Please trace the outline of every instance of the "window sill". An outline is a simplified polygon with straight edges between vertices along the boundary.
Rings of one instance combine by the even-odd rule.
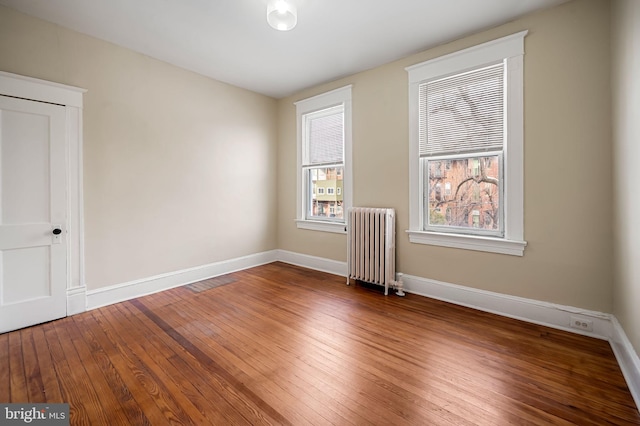
[[[523,256],[524,250],[527,244],[527,241],[520,241],[478,236],[429,232],[408,230],[409,238],[410,242],[415,243],[441,246],[455,248],[496,253],[518,256]]]
[[[298,219],[296,222],[298,229],[304,229],[318,231],[329,232],[333,233],[346,234],[346,224],[342,223],[326,222],[318,221],[302,220]]]

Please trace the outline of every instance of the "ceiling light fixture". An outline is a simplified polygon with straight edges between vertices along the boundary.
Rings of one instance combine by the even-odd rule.
[[[270,26],[281,31],[288,31],[294,28],[297,22],[297,10],[295,4],[290,0],[267,0],[267,20]]]

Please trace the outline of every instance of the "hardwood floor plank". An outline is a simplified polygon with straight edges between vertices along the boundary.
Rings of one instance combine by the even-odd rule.
[[[97,342],[108,357],[123,382],[123,384],[130,393],[151,425],[166,423],[166,418],[163,414],[162,405],[159,407],[138,377],[144,367],[143,364],[133,361],[122,354],[124,350],[117,338],[115,340],[108,336],[113,332],[118,332],[112,329],[104,317],[107,311],[106,309],[96,310],[91,312],[91,317],[92,321],[87,321],[88,328],[87,332],[91,333],[92,338]]]
[[[10,375],[10,361],[9,338],[9,333],[0,334],[0,402],[7,402],[11,400],[10,387],[11,380]]]
[[[59,382],[49,348],[45,337],[44,330],[42,326],[31,327],[33,339],[42,379],[43,392],[45,396],[45,402],[52,403],[61,403],[65,402],[62,397]]]
[[[236,323],[236,321],[234,320],[231,320],[227,322],[231,323]],[[457,423],[460,423],[459,419],[458,421],[457,419]],[[385,401],[384,397],[383,400],[384,401]],[[396,419],[395,419],[396,421],[398,420]]]
[[[450,347],[451,343],[455,344],[455,339],[452,343],[452,338],[451,340],[452,334],[450,333],[449,332],[447,336],[448,338],[448,343],[447,343]],[[548,369],[553,366],[556,364],[550,363],[544,367]],[[477,341],[485,341],[485,339],[478,339],[477,336],[472,340]],[[490,350],[492,349],[486,348],[488,347],[483,347],[484,352],[485,351]],[[619,375],[620,377],[619,370],[616,372],[619,378]],[[530,346],[532,347],[536,347],[535,343]],[[513,322],[513,320],[504,319],[507,321],[509,321]],[[472,342],[468,342],[465,344],[474,343]],[[552,383],[553,385],[557,385],[557,383]],[[565,333],[565,335],[569,335],[569,333]],[[592,390],[596,390],[596,388],[594,385],[594,389]],[[596,386],[600,386],[600,384],[597,384]],[[464,353],[461,353],[461,355],[464,355]],[[517,361],[517,359],[514,359],[514,361]],[[539,356],[540,356],[540,354],[536,354]],[[542,359],[545,359],[543,356]],[[491,314],[487,314],[485,315],[489,315]],[[561,332],[559,333],[563,333],[565,332]],[[603,342],[601,343],[605,343],[607,342]],[[289,304],[286,305],[289,306]],[[518,323],[517,320],[516,323]],[[574,390],[572,389],[571,389],[572,391]],[[466,308],[461,308],[464,309]],[[325,324],[324,322],[323,325]],[[326,327],[329,328],[331,327]],[[610,348],[609,351],[610,353]]]
[[[190,339],[199,343],[201,348],[223,368],[248,385],[259,383],[263,385],[254,390],[257,396],[270,406],[277,405],[282,407],[282,415],[294,425],[317,424],[320,420],[316,413],[311,413],[307,410],[302,409],[302,402],[284,387],[258,371],[254,365],[250,364],[251,360],[243,357],[241,351],[235,350],[221,342],[218,336],[215,341],[210,337],[211,328],[209,324],[206,325],[200,320],[185,326],[185,331],[189,333]],[[227,393],[225,397],[233,407],[238,407],[241,402],[238,396],[233,393]],[[248,421],[252,423],[251,415],[246,415]],[[304,416],[300,416],[300,412],[304,412]]]
[[[233,324],[237,322],[237,320],[233,318],[226,318],[225,321],[220,321],[220,323],[225,324]],[[303,385],[302,392],[298,391],[297,393],[305,393],[304,387],[314,386],[314,381],[317,386],[317,380],[312,380],[311,382]],[[260,337],[258,336],[247,336],[242,338],[248,341],[254,341]],[[287,360],[282,357],[282,354],[281,354],[273,357],[273,358],[278,359],[284,362]],[[232,331],[225,339],[229,338],[233,338],[237,331]],[[274,367],[268,367],[262,367],[268,372],[277,369]],[[338,414],[343,417],[343,423],[347,421],[347,416],[345,416],[345,413]],[[262,349],[260,352],[261,358],[264,358],[265,354]],[[336,408],[334,406],[334,412],[337,408],[337,410],[344,409],[341,405]],[[362,418],[358,416],[357,422],[362,423]],[[215,308],[216,307],[211,307],[214,308],[209,312],[215,311]],[[194,303],[196,301],[191,301],[190,305]],[[278,346],[280,346],[281,342],[278,342]],[[259,365],[262,361],[257,361]],[[212,321],[211,326],[215,325]],[[240,356],[246,357],[246,355],[242,355]],[[220,332],[220,329],[215,331]],[[336,405],[334,400],[334,405]],[[239,310],[235,310],[236,312]]]
[[[91,397],[95,398],[95,394],[92,390],[87,389],[90,384],[90,379],[81,374],[84,370],[81,363],[77,364],[74,369],[70,368],[65,349],[62,346],[56,328],[56,324],[65,321],[60,319],[60,321],[47,323],[37,327],[42,327],[47,344],[50,351],[54,367],[59,383],[62,398],[62,402],[70,403],[70,421],[76,424],[90,424],[92,422],[107,421],[101,409],[97,412],[93,406]]]
[[[10,400],[18,402],[28,402],[28,391],[25,373],[23,354],[22,341],[21,335],[19,331],[9,334],[9,363],[10,385]]]
[[[237,409],[226,399],[219,387],[212,383],[209,374],[203,374],[198,368],[194,368],[193,364],[179,356],[174,355],[167,359],[176,369],[186,373],[183,380],[188,380],[193,386],[196,392],[188,395],[201,412],[206,419],[213,424],[238,424],[251,423],[248,419],[242,415],[243,410]]]
[[[281,346],[286,345],[286,340],[291,341],[296,336],[290,329],[285,331],[279,335],[283,340],[279,340],[277,333],[279,327],[278,323],[266,318],[262,317],[260,322],[266,324],[269,333],[269,337],[274,344],[273,346]],[[301,378],[307,378],[308,383],[307,387],[312,387],[316,386],[318,381],[317,374],[317,369],[306,371],[305,366],[309,366],[295,357],[292,359],[283,361],[292,363]],[[256,341],[261,337],[257,334],[252,334],[243,322],[241,318],[229,318],[225,323],[238,325],[238,331],[231,334],[241,333],[245,334],[245,339],[251,341]],[[371,405],[378,406],[383,406],[388,404],[393,407],[393,393],[383,386],[380,390],[383,394]],[[387,416],[392,416],[386,419],[395,424],[404,420],[401,413],[397,413],[393,416],[393,409],[391,411],[387,410],[383,410]],[[271,357],[275,360],[283,358],[282,354],[276,353]],[[326,349],[327,353],[322,354],[324,358],[330,356],[331,349]],[[370,389],[369,391],[370,395],[379,395],[381,392],[374,392]],[[269,349],[265,348],[260,352],[264,358],[264,352]]]
[[[138,349],[137,342],[131,341],[122,346],[122,354],[133,367],[136,378],[142,385],[146,392],[151,396],[165,418],[164,422],[184,424],[203,424],[204,419],[194,406],[184,396],[176,385],[173,377],[165,373],[162,367],[157,364],[145,350]],[[106,322],[113,331],[110,338],[115,339],[117,334],[127,333],[128,331],[116,316],[118,309],[114,307],[103,312]]]
[[[31,327],[20,330],[21,339],[22,339],[23,358],[28,398],[28,402],[37,403],[41,403],[46,402],[46,396],[44,392],[44,387],[40,371],[40,367],[33,339],[33,328]]]
[[[204,366],[210,371],[215,371],[215,374],[228,384],[235,391],[243,395],[244,398],[249,400],[258,407],[272,419],[281,424],[290,424],[282,415],[265,402],[243,383],[218,365],[213,359],[209,357],[199,348],[186,338],[179,333],[158,315],[154,312],[150,310],[139,300],[136,299],[129,302],[142,312],[162,330],[194,357],[200,364]],[[268,422],[266,418],[260,420]],[[260,413],[256,412],[259,418]]]
[[[253,354],[244,352],[242,349],[234,349],[234,343],[241,342],[246,339],[248,341],[255,341],[261,337],[254,335],[248,336],[241,333],[239,329],[234,328],[233,323],[242,328],[241,322],[233,318],[228,318],[224,321],[215,322],[206,318],[202,318],[198,323],[200,327],[205,327],[204,322],[207,322],[207,330],[203,329],[202,332],[208,331],[220,337],[220,344],[226,347],[229,353],[236,357],[236,359],[242,359],[248,361],[240,367],[243,368],[254,369],[256,373],[252,372],[248,373],[251,375],[259,374],[263,377],[267,375],[277,375],[278,366],[274,363],[273,359],[285,363],[291,358],[286,358],[282,352],[275,354],[266,347],[260,345],[257,352],[258,356],[256,359],[252,359]],[[304,372],[300,371],[298,375],[302,383],[287,391],[293,395],[303,393],[305,387],[319,385],[318,383],[303,382]],[[258,366],[263,372],[255,370]],[[201,309],[195,309],[196,313]],[[362,420],[359,416],[356,420]],[[279,341],[277,346],[281,346]],[[241,343],[237,346],[242,347]]]
[[[620,376],[619,371],[617,371],[617,374],[619,378]],[[507,321],[511,321],[513,320],[509,320]],[[287,306],[289,306],[288,303]],[[329,328],[331,327],[326,327]],[[477,336],[476,339],[477,341]],[[482,340],[484,339],[479,339]],[[593,340],[592,338],[591,340]],[[610,349],[609,350],[610,352]],[[628,402],[628,399],[627,400]]]
[[[305,419],[312,424],[325,423],[329,420],[325,417],[333,417],[327,412],[324,417],[317,411],[327,411],[326,407],[330,407],[334,416],[339,416],[342,423],[362,424],[362,418],[352,413],[339,413],[343,407],[334,400],[328,400],[322,395],[313,395],[313,391],[308,388],[317,385],[306,380],[306,386],[301,387],[280,378],[278,365],[294,361],[284,356],[270,354],[267,349],[261,346],[259,348],[259,356],[255,357],[255,352],[249,353],[238,347],[242,346],[236,339],[239,333],[234,329],[225,329],[217,326],[212,322],[208,322],[205,318],[185,326],[190,336],[202,334],[206,340],[207,332],[215,332],[216,340],[226,351],[216,353],[220,354],[219,361],[225,361],[225,354],[229,354],[227,360],[233,359],[233,363],[227,362],[224,368],[235,372],[234,375],[243,376],[249,381],[260,389],[274,382],[279,383],[279,388],[273,390],[282,398],[290,400],[289,404],[295,404],[297,412],[303,410]],[[301,419],[291,419],[294,424],[301,424]],[[266,391],[262,393],[268,398],[272,394]],[[297,417],[294,413],[287,411],[290,416]],[[299,372],[299,377],[303,378],[303,373]],[[252,335],[251,340],[257,337]],[[272,361],[275,357],[277,362]],[[184,309],[189,309],[186,305]]]
[[[142,344],[138,348],[149,353],[152,357],[167,373],[176,378],[178,384],[185,395],[208,421],[217,424],[234,424],[241,423],[244,418],[234,412],[229,413],[230,406],[221,394],[225,390],[215,386],[215,380],[210,380],[209,372],[204,373],[200,365],[193,365],[193,358],[170,338],[149,327],[149,322],[143,321],[144,317],[133,315],[124,304],[118,307],[122,315],[118,317],[120,322],[126,319],[129,323],[129,328],[135,333],[131,336]],[[145,340],[149,341],[145,345]]]
[[[106,393],[103,384],[103,380],[99,375],[99,370],[91,360],[80,356],[76,348],[79,342],[74,342],[71,332],[73,321],[72,317],[68,317],[53,323],[62,351],[65,364],[64,374],[59,375],[64,383],[69,382],[65,389],[74,400],[81,401],[86,411],[86,416],[93,422],[109,422],[112,417],[119,419],[120,409],[119,404],[113,404],[113,396]],[[101,403],[104,397],[110,404],[106,408]],[[75,416],[72,411],[69,416]]]
[[[100,404],[109,414],[110,420],[117,424],[149,424],[148,420],[133,399],[130,393],[108,357],[84,324],[84,319],[91,316],[86,314],[71,316],[67,330],[80,359],[90,361],[84,363],[86,371],[92,378],[92,384],[100,398]]]
[[[640,425],[639,414],[608,342],[506,318],[410,294],[403,298],[382,295],[379,288],[345,284],[343,278],[277,262],[110,306],[32,328],[0,335],[0,398],[70,402],[72,424],[178,424],[413,425],[571,425]]]
[[[369,354],[369,347],[357,348],[351,345],[349,353],[341,353],[340,349],[347,340],[343,338],[332,344],[335,338],[329,334],[318,338],[313,339],[317,341],[322,341],[330,346],[325,346],[322,358],[334,357],[341,366],[345,361],[338,358],[343,357],[348,358],[348,362],[355,366],[354,371],[364,380],[370,380],[376,384],[377,388],[368,388],[369,397],[375,399],[371,405],[384,407],[387,413],[392,412],[397,409],[397,418],[387,420],[395,423],[407,420],[411,421],[416,419],[405,419],[401,408],[405,401],[418,401],[419,405],[423,402],[407,389],[404,383],[396,381],[394,373],[387,373],[390,369],[385,367],[386,373],[374,367],[379,364],[378,356]],[[440,416],[448,416],[448,420],[455,424],[463,424],[465,420],[451,413],[447,414],[445,410],[439,410],[425,402],[423,406],[425,412],[433,411],[438,412]],[[284,336],[285,340],[292,338],[292,332],[287,332]],[[479,414],[475,409],[472,414],[473,418],[477,418]],[[304,330],[306,334],[310,330]],[[374,366],[369,369],[369,365]]]

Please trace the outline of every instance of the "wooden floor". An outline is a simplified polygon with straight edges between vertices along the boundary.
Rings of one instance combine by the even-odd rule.
[[[393,425],[612,424],[640,424],[640,416],[607,342],[509,319],[413,295],[384,297],[380,292],[358,285],[346,286],[343,278],[276,263],[87,312],[38,326],[0,335],[0,402],[69,402],[72,424],[114,425],[175,424]]]

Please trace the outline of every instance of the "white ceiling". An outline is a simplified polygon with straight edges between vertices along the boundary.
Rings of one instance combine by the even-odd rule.
[[[116,44],[221,81],[277,98],[284,97],[311,86],[375,67],[460,37],[506,22],[529,12],[559,4],[568,0],[294,0],[298,7],[298,26],[287,33],[274,30],[266,23],[266,0],[0,0],[0,4],[14,8],[28,14]]]

